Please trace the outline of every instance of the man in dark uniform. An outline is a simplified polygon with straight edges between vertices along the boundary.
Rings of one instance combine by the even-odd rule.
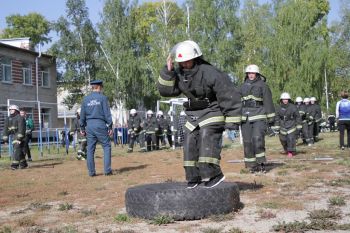
[[[280,99],[281,104],[276,111],[275,123],[275,127],[279,130],[279,138],[284,150],[284,153],[288,155],[288,158],[292,158],[296,153],[296,149],[297,131],[302,128],[301,123],[301,118],[298,110],[296,106],[291,102],[291,98],[289,94],[285,92],[281,94]]]
[[[266,78],[260,74],[259,67],[256,65],[248,65],[245,72],[246,72],[245,80],[240,89],[242,97],[242,131],[244,150],[244,159],[246,168],[250,169],[250,173],[261,172],[265,172],[265,165],[266,160],[265,149],[265,133],[267,129],[267,124],[272,125],[274,124],[275,110],[272,98],[271,90],[265,82]]]
[[[317,99],[315,97],[311,97],[310,100],[310,104],[314,113],[315,118],[314,119],[314,123],[313,134],[314,142],[318,141],[319,134],[320,128],[320,124],[322,120],[322,113],[320,105],[317,103]]]
[[[128,121],[128,126],[129,144],[128,151],[126,152],[130,153],[134,151],[133,150],[134,144],[138,137],[140,145],[140,146],[144,145],[143,139],[140,135],[142,129],[141,125],[142,121],[141,117],[139,116],[136,110],[137,109],[131,109]]]
[[[303,100],[302,97],[297,97],[296,100],[296,106],[298,110],[299,114],[301,118],[301,123],[302,127],[301,130],[298,130],[298,136],[301,136],[304,144],[308,145],[310,143],[310,139],[308,129],[308,121],[307,123],[308,115],[309,115],[305,104],[303,104]]]
[[[167,57],[167,65],[161,70],[158,82],[158,89],[161,95],[167,97],[179,96],[182,92],[189,100],[183,104],[186,110],[187,122],[185,125],[184,152],[184,165],[186,176],[188,183],[187,188],[195,188],[203,181],[205,187],[212,188],[220,184],[225,178],[220,167],[222,134],[225,129],[238,129],[241,121],[241,105],[239,92],[235,88],[228,75],[219,70],[203,59],[201,50],[196,42],[192,41],[183,41],[176,45],[173,50],[175,53],[175,61],[180,66],[175,68],[173,62],[172,54]]]
[[[143,123],[145,134],[145,140],[147,144],[147,151],[149,151],[157,149],[156,146],[156,133],[158,130],[158,126],[156,118],[152,110],[149,110],[148,109],[146,118]]]
[[[26,127],[25,119],[20,116],[20,111],[17,105],[10,105],[9,108],[10,116],[5,119],[3,134],[3,138],[2,138],[5,143],[9,141],[9,137],[12,136],[12,140],[13,150],[11,168],[12,170],[21,169],[28,167],[28,165],[23,152],[24,141],[25,137]]]
[[[328,121],[330,132],[334,132],[336,128],[335,125],[336,119],[335,115],[331,114],[327,117],[329,118],[327,119]]]
[[[308,146],[312,146],[314,143],[314,139],[313,135],[314,131],[315,115],[316,114],[315,109],[310,104],[310,98],[306,97],[307,98],[304,98],[305,109],[306,115],[307,116],[306,119],[308,127],[308,135],[307,135],[309,139],[308,140]]]
[[[34,124],[32,118],[27,116],[27,114],[25,110],[21,110],[20,113],[21,116],[25,119],[26,125],[26,129],[24,141],[23,150],[24,156],[28,155],[28,161],[32,161],[31,153],[29,145],[29,142],[32,138],[32,132],[34,129]]]
[[[113,133],[112,126],[113,124],[109,105],[107,97],[102,94],[103,82],[99,80],[89,82],[92,88],[92,92],[88,96],[84,97],[81,107],[80,125],[82,134],[87,136],[87,164],[89,176],[96,176],[94,157],[97,142],[100,142],[103,148],[104,154],[104,175],[112,175],[111,162],[111,146],[110,137]]]
[[[158,111],[156,117],[158,128],[158,129],[156,132],[156,149],[164,149],[165,147],[165,132],[167,129],[167,123],[165,118],[164,117],[163,111]]]

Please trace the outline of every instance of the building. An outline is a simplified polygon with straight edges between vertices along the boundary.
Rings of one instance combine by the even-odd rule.
[[[57,77],[55,57],[30,50],[30,38],[19,38],[17,39],[5,39],[0,40],[0,131],[2,130],[5,116],[7,115],[7,109],[8,105],[14,104],[18,105],[21,109],[25,109],[34,120],[36,130],[38,129],[39,121],[39,111],[41,115],[42,128],[57,128],[57,88],[56,81]]]

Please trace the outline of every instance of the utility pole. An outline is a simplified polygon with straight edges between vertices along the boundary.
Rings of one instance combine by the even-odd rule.
[[[189,6],[190,5],[186,4],[187,14],[187,23],[186,32],[189,36],[190,30],[190,19]]]
[[[327,118],[329,114],[329,102],[328,87],[327,78],[326,67],[324,71],[325,83],[325,88],[326,100],[326,104]]]

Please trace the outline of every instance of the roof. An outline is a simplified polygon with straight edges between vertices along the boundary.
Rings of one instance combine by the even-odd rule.
[[[39,53],[34,51],[22,48],[21,48],[14,46],[13,46],[3,43],[0,41],[0,48],[7,48],[13,50],[14,50],[25,53],[29,53],[35,56],[39,56]],[[49,58],[53,58],[55,57],[47,54],[45,54],[41,53],[41,56]]]

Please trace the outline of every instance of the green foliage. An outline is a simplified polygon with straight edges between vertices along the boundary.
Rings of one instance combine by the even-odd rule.
[[[73,205],[69,203],[61,203],[63,204],[59,204],[59,209],[57,210],[63,211],[67,211],[73,209]]]
[[[12,231],[11,227],[7,226],[4,226],[0,228],[0,233],[12,233]]]
[[[6,27],[1,35],[0,33],[1,38],[9,38],[30,37],[31,39],[32,45],[35,46],[41,43],[47,43],[51,41],[51,39],[48,35],[51,29],[50,22],[45,19],[45,17],[40,14],[36,13],[30,13],[27,15],[23,15],[17,14],[11,15],[6,17],[7,29]]]
[[[340,196],[336,196],[329,198],[329,200],[328,201],[331,206],[344,206],[346,204],[345,199],[344,197]]]
[[[118,222],[130,222],[131,220],[129,216],[125,214],[118,214],[118,215],[114,217],[114,220]]]
[[[174,219],[169,216],[161,215],[162,216],[158,216],[153,219],[150,223],[156,225],[163,225],[170,224],[175,222]]]

